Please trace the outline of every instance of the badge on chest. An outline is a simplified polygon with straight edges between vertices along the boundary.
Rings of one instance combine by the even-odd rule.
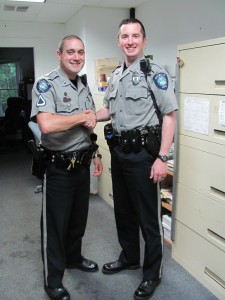
[[[136,71],[135,71],[132,76],[132,79],[133,85],[138,85],[140,81],[140,74]]]

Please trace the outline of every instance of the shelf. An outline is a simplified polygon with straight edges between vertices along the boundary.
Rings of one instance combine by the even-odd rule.
[[[173,171],[167,170],[167,174],[171,176],[173,176]]]
[[[164,201],[161,201],[162,205],[162,207],[163,207],[171,212],[172,212],[172,204],[168,203]]]

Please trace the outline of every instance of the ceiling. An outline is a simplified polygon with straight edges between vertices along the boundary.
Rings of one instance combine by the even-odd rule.
[[[78,12],[81,8],[86,6],[112,8],[135,8],[148,1],[149,0],[48,0],[44,3],[20,2],[16,2],[8,0],[0,0],[0,21],[12,21],[35,22],[42,22],[61,23],[65,23],[72,18],[74,14]]]

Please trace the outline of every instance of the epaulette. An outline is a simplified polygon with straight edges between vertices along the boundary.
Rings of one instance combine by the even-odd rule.
[[[156,61],[151,61],[151,66],[153,67],[154,71],[155,72],[158,68],[158,70],[162,70],[163,68],[161,64]]]
[[[119,65],[111,72],[114,73],[119,67],[120,69],[121,65]]]
[[[80,76],[81,81],[84,86],[87,87],[87,76],[88,75],[84,74]]]
[[[53,80],[58,77],[59,77],[59,75],[57,71],[55,70],[52,71],[48,73],[44,76],[46,79]]]

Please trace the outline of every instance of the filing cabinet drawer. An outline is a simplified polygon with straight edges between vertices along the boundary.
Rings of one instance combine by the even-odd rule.
[[[188,188],[181,184],[178,184],[177,189],[177,200],[175,214],[175,219],[179,221],[199,234],[210,242],[215,245],[222,250],[225,251],[225,206],[211,199]]]
[[[224,182],[225,174],[225,147],[217,147],[214,144],[214,151],[217,155],[210,153],[184,145],[180,144],[179,147],[179,161],[177,165],[178,169],[178,178],[177,180],[178,184],[182,185],[211,199],[224,205],[225,205],[225,186]],[[189,145],[195,146],[194,140],[196,139],[192,139],[193,143]],[[205,142],[200,145],[204,146]],[[178,198],[177,202],[180,200]]]
[[[179,112],[179,134],[192,137],[219,144],[225,145],[225,126],[221,125],[220,112],[224,107],[225,105],[225,96],[213,95],[197,95],[195,94],[191,95],[185,94],[180,95]],[[206,109],[205,104],[209,106],[208,113],[200,111]],[[202,133],[205,129],[209,132]],[[206,119],[208,114],[208,121]],[[188,108],[188,104],[189,102],[189,111]]]
[[[113,197],[112,186],[111,175],[107,174],[104,171],[100,177],[99,176],[99,181],[98,192],[99,196],[109,204],[112,206],[113,206]]]
[[[211,243],[200,236],[181,223],[177,221],[175,223],[175,240],[173,244],[172,257],[206,287],[216,296],[220,299],[225,299],[225,274],[224,270],[225,262],[225,252],[220,249],[216,247]]]
[[[225,50],[225,40],[223,37],[222,39],[218,39],[196,43],[192,47],[192,45],[185,46],[185,45],[178,47],[178,55],[181,60],[183,60],[184,64],[180,71],[180,93],[190,93],[213,94],[225,94],[225,72],[224,74],[225,64],[224,56]]]

